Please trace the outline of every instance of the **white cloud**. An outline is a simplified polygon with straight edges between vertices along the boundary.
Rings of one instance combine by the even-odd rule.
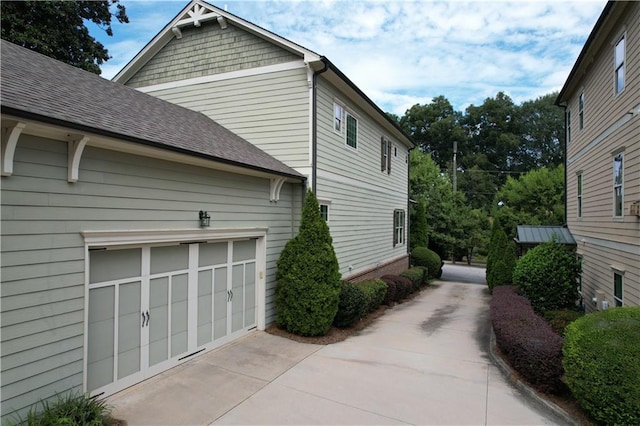
[[[470,104],[478,105],[501,90],[518,102],[535,98],[554,90],[559,90],[605,4],[604,0],[572,2],[564,1],[472,2],[450,1],[351,1],[335,0],[313,1],[210,1],[220,7],[227,5],[230,12],[327,57],[383,109],[402,115],[407,108],[416,103],[428,103],[434,96],[443,95],[460,111]],[[103,68],[103,75],[115,73],[186,5],[186,0],[175,2],[145,2],[129,1],[126,5],[132,24],[114,27],[115,39],[103,41],[113,57]]]

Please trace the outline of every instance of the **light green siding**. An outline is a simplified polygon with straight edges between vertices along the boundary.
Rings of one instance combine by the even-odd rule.
[[[408,149],[385,133],[375,120],[358,108],[321,77],[318,82],[317,127],[318,131],[317,160],[318,175],[317,182],[317,195],[319,199],[330,200],[330,226],[335,248],[340,264],[340,271],[344,274],[375,267],[379,264],[407,253],[406,239],[407,229],[405,222],[405,243],[393,247],[393,213],[395,209],[404,210],[408,218],[407,205]],[[334,132],[333,109],[334,101],[340,101],[347,111],[358,119],[357,150],[346,145],[345,136]],[[391,174],[381,170],[381,139],[384,135],[393,145],[391,156]]]
[[[79,182],[67,183],[67,143],[27,135],[23,135],[18,142],[12,176],[2,178],[2,227],[1,250],[2,295],[0,309],[2,373],[2,420],[11,419],[15,409],[23,414],[26,406],[70,389],[82,391],[85,302],[85,255],[82,231],[188,229],[197,228],[198,210],[208,210],[212,216],[212,228],[267,228],[266,278],[267,288],[266,324],[274,321],[275,262],[286,241],[292,237],[300,212],[301,187],[285,183],[277,203],[269,202],[269,180],[87,147],[80,163]]]
[[[217,22],[203,23],[201,27],[188,26],[182,29],[182,39],[174,38],[157,54],[134,75],[126,84],[135,87],[140,87],[190,78],[223,73],[298,60],[302,58],[265,40],[229,24],[226,29],[222,29]]]
[[[171,102],[203,113],[291,167],[306,167],[310,166],[309,119],[310,110],[308,82],[305,69],[301,64],[300,68],[234,78],[147,92],[150,94]]]

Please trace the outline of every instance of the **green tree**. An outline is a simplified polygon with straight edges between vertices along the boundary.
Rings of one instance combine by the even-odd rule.
[[[501,225],[510,237],[514,237],[516,232],[516,226],[525,224],[532,225],[562,225],[564,221],[564,166],[552,168],[543,168],[531,171],[516,179],[509,177],[497,193],[493,216]]]
[[[279,326],[293,333],[306,336],[325,335],[329,329],[338,309],[341,277],[337,259],[332,244],[332,239],[327,225],[320,215],[319,206],[316,196],[309,190],[305,198],[299,232],[297,236],[288,241],[278,260],[276,276],[277,281],[276,294],[277,322]]]
[[[460,144],[466,137],[460,123],[461,113],[456,111],[448,100],[443,96],[437,96],[428,104],[416,104],[406,111],[404,116],[400,120],[400,125],[412,138],[419,146],[422,151],[430,153],[433,159],[442,170],[451,170],[453,154],[453,142],[456,141]]]
[[[119,0],[107,1],[0,1],[1,19],[1,38],[13,43],[94,73],[100,74],[100,65],[110,59],[107,48],[90,35],[84,21],[92,22],[104,30],[108,36],[112,36],[111,18],[115,17],[120,23],[129,23],[124,5],[119,4]],[[116,5],[116,12],[111,14],[110,5]]]
[[[521,141],[518,153],[519,161],[524,170],[531,170],[542,167],[556,167],[563,164],[563,150],[560,142],[563,136],[564,128],[564,117],[563,110],[554,104],[559,92],[554,92],[523,103],[520,108],[521,132]]]
[[[428,247],[428,228],[426,216],[426,206],[424,200],[419,200],[416,205],[412,207],[411,211],[410,232],[410,245],[411,249],[418,247]]]

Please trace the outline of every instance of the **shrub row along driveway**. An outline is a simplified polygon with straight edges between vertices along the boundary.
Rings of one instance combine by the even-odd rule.
[[[367,329],[343,342],[327,346],[307,345],[259,332],[220,350],[200,357],[111,398],[109,402],[116,406],[115,416],[128,420],[131,424],[368,424],[559,424],[559,420],[537,407],[510,385],[491,362],[487,354],[489,334],[488,307],[489,296],[485,286],[439,281],[414,299],[389,310]],[[447,271],[461,266],[445,265],[443,280],[447,275]]]

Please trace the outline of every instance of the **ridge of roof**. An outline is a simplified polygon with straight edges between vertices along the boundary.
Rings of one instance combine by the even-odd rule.
[[[201,113],[160,99],[27,49],[6,41],[1,40],[2,47],[0,104],[3,113],[66,126],[145,145],[150,145],[223,163],[304,180],[304,176]]]

